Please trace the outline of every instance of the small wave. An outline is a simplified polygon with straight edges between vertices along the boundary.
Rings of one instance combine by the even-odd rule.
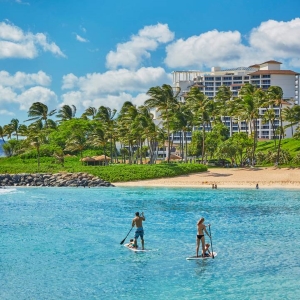
[[[15,188],[0,188],[0,195],[5,194],[16,192],[18,190]]]

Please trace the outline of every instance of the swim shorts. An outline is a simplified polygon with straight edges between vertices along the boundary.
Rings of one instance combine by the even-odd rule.
[[[138,239],[139,236],[143,241],[144,230],[143,232],[143,227],[138,227],[135,232],[135,234],[134,238],[137,239]]]

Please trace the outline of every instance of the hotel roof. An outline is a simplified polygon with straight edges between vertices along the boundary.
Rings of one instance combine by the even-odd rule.
[[[282,75],[299,75],[300,73],[295,72],[290,70],[260,70],[256,71],[248,74],[255,75],[267,75],[271,74]]]

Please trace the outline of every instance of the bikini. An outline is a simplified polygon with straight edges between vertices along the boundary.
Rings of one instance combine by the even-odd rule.
[[[197,235],[197,238],[200,239],[205,236],[203,235]]]

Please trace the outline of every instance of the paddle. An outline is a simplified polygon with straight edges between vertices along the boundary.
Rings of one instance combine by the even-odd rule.
[[[122,245],[125,241],[129,234],[133,228],[132,226],[131,228],[127,235],[126,236],[120,243]]]
[[[210,225],[208,225],[209,227],[210,239],[211,245],[212,255],[213,260],[214,258],[213,250],[212,241],[211,232]]]

